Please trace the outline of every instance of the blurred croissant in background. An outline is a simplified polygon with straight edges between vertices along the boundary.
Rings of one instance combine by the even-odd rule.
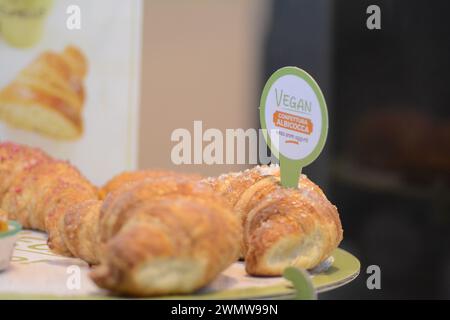
[[[22,70],[10,84],[0,91],[0,119],[15,127],[39,133],[56,139],[71,140],[79,138],[83,131],[83,125],[82,112],[85,99],[85,93],[83,82],[87,72],[87,60],[80,50],[72,46],[67,46],[62,53],[47,51],[43,53]]]

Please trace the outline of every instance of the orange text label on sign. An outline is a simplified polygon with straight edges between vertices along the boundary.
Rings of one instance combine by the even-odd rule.
[[[313,130],[313,125],[310,119],[279,111],[276,111],[273,115],[273,119],[275,126],[287,129],[306,134],[311,134]]]

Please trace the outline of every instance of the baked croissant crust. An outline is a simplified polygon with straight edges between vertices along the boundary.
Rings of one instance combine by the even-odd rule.
[[[50,248],[57,253],[70,256],[71,252],[67,247],[60,231],[59,222],[64,216],[67,210],[78,203],[91,199],[99,199],[97,190],[77,169],[67,162],[55,160],[36,149],[10,143],[0,143],[0,153],[4,154],[0,161],[0,167],[6,171],[1,180],[2,186],[7,189],[1,196],[1,208],[8,213],[10,219],[17,220],[26,228],[47,231],[49,238],[48,243]]]
[[[240,219],[243,229],[241,236],[241,255],[245,260],[246,271],[251,275],[270,276],[281,275],[284,269],[289,266],[294,266],[307,269],[313,268],[328,258],[341,241],[343,234],[342,228],[336,207],[330,203],[320,188],[302,174],[299,180],[298,188],[294,189],[283,188],[280,184],[279,174],[279,166],[259,166],[243,172],[227,174],[214,178],[207,179],[213,188],[226,199]]]
[[[137,296],[146,296],[187,293],[192,292],[206,285],[238,258],[239,245],[236,240],[241,231],[239,221],[223,199],[217,196],[207,184],[178,177],[171,176],[164,178],[147,179],[128,187],[120,192],[109,193],[100,211],[100,236],[99,240],[102,250],[100,265],[93,270],[91,276],[95,283],[101,287],[123,294]]]
[[[9,142],[1,142],[0,147],[0,202],[4,195],[11,187],[14,180],[23,170],[28,169],[40,163],[51,161],[50,157],[40,150],[36,148],[27,147]]]
[[[65,244],[72,255],[82,259],[90,264],[98,264],[100,260],[100,247],[98,241],[99,232],[98,228],[99,224],[99,218],[102,201],[95,199],[90,199],[76,204],[67,209],[64,216],[59,221],[59,230]]]
[[[74,139],[79,137],[83,130],[82,112],[85,96],[83,82],[87,69],[87,62],[81,51],[72,46],[67,46],[62,53],[47,51],[43,53],[22,70],[13,81],[0,92],[0,118],[12,125],[20,128],[37,132],[58,139]]]

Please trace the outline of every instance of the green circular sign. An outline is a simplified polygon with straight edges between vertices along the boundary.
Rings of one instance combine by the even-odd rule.
[[[328,115],[326,103],[323,94],[315,80],[305,71],[296,67],[283,67],[271,75],[263,90],[260,103],[260,121],[265,139],[272,152],[280,161],[282,176],[282,184],[292,186],[296,186],[301,169],[315,160],[321,152],[325,144],[328,130]],[[289,174],[289,182],[286,181]]]

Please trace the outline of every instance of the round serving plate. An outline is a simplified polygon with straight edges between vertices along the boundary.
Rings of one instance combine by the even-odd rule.
[[[164,299],[254,299],[289,299],[295,297],[295,291],[291,283],[282,277],[270,278],[266,278],[262,277],[258,278],[252,277],[263,282],[267,279],[273,280],[278,279],[279,283],[263,286],[253,287],[249,286],[244,288],[236,289],[223,290],[186,296],[180,296],[164,297]],[[360,269],[360,263],[358,259],[350,253],[339,248],[334,251],[333,255],[334,261],[331,267],[327,271],[317,274],[313,274],[311,279],[317,293],[329,291],[340,287],[352,281],[359,275]]]
[[[0,299],[120,299],[120,297],[110,295],[105,291],[100,289],[90,280],[89,275],[90,268],[86,263],[78,259],[64,257],[56,255],[49,251],[46,242],[47,234],[26,230],[20,233],[12,259],[11,267],[7,270],[0,273]],[[192,300],[215,299],[290,299],[295,297],[296,293],[290,281],[282,277],[251,277],[246,274],[244,262],[236,262],[227,269],[205,288],[191,295],[184,295],[159,297],[155,299],[188,299]],[[332,255],[334,260],[330,268],[324,272],[311,274],[312,283],[318,293],[335,289],[348,283],[358,276],[360,269],[360,263],[356,257],[342,249],[336,249]],[[66,286],[68,267],[72,267],[78,264],[83,287],[78,291],[69,290]],[[41,277],[35,278],[36,273],[40,273]]]

